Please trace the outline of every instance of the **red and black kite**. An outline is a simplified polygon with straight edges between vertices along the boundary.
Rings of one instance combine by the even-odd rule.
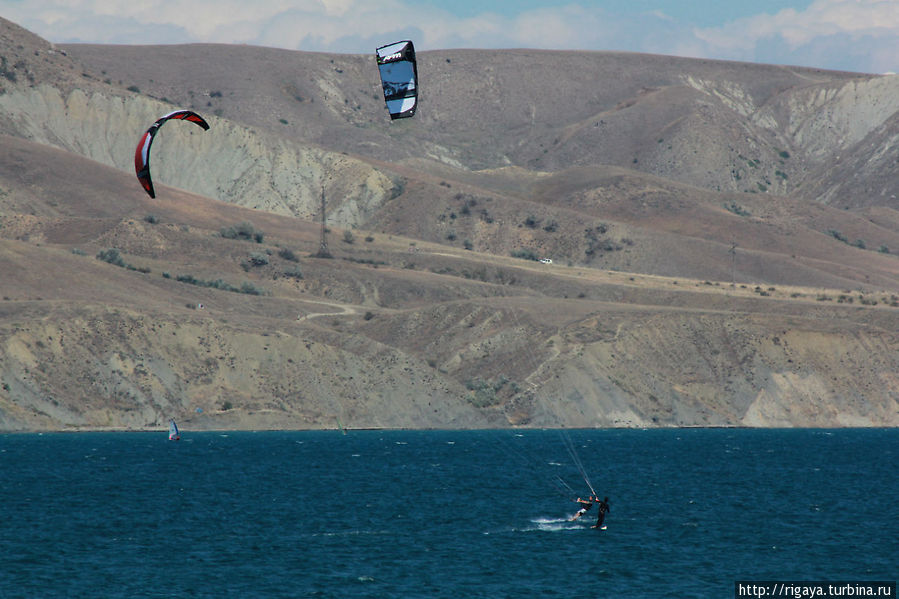
[[[151,198],[156,198],[150,174],[149,157],[151,145],[160,127],[167,121],[172,119],[185,120],[196,124],[206,130],[210,129],[208,123],[196,113],[188,110],[176,110],[158,119],[142,136],[135,151],[135,171],[138,179]]]

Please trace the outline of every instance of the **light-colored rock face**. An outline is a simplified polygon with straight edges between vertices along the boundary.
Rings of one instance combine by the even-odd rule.
[[[426,373],[414,359],[396,352],[360,347],[346,350],[295,331],[266,335],[230,328],[210,319],[179,321],[98,307],[83,308],[77,316],[57,324],[49,323],[17,331],[6,330],[0,352],[4,390],[0,395],[0,429],[78,427],[141,428],[163,425],[172,414],[190,428],[238,426],[272,428],[334,428],[338,421],[349,427],[378,426],[400,428],[483,426],[486,421],[444,384]]]
[[[169,185],[234,204],[281,214],[310,218],[320,210],[320,194],[323,189],[340,202],[335,201],[333,223],[345,227],[360,226],[393,192],[394,184],[388,177],[356,159],[316,148],[290,143],[276,137],[259,135],[228,120],[208,116],[211,134],[187,122],[171,121],[162,126],[153,143],[150,162],[155,186]],[[0,94],[0,112],[5,114],[16,134],[30,140],[59,147],[128,172],[133,172],[134,151],[140,135],[158,118],[174,107],[143,97],[122,97],[74,90],[65,98],[59,89],[46,84]]]

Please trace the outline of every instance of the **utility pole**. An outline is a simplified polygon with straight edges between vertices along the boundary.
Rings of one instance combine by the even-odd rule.
[[[731,247],[729,251],[732,256],[732,289],[735,289],[735,266],[736,252],[737,244],[733,240]]]
[[[328,248],[327,239],[326,216],[326,204],[324,186],[322,184],[321,197],[321,204],[320,208],[321,212],[321,228],[320,247],[318,252],[315,256],[319,258],[330,258],[334,257],[330,253]]]

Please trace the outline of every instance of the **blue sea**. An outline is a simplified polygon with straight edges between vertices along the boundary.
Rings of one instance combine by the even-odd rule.
[[[168,442],[166,433],[0,434],[0,598],[37,597],[247,597],[458,598],[481,597],[733,597],[735,580],[896,580],[899,558],[899,430],[789,430],[685,429],[678,430],[452,431],[183,432],[181,442]],[[576,511],[575,497],[589,495],[591,486],[611,504],[604,531],[594,530],[596,508],[574,523],[566,519]]]

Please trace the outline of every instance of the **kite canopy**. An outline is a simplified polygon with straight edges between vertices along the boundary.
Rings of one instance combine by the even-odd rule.
[[[150,175],[149,160],[150,149],[153,141],[160,127],[170,119],[185,120],[194,123],[206,130],[210,128],[205,120],[197,114],[188,110],[176,110],[159,118],[142,136],[135,151],[135,171],[138,179],[151,198],[155,198],[155,193]]]
[[[415,114],[418,96],[418,82],[417,67],[413,43],[407,39],[377,48],[376,53],[387,109],[392,119],[411,117]]]

